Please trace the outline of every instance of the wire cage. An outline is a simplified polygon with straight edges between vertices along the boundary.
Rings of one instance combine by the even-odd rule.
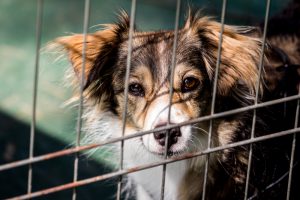
[[[206,158],[202,199],[206,199],[206,184],[208,176],[208,163],[210,154],[230,148],[249,145],[249,155],[247,175],[244,195],[244,199],[251,199],[248,195],[250,173],[252,160],[252,144],[269,140],[289,135],[293,137],[291,145],[290,164],[289,170],[286,176],[288,180],[288,185],[286,189],[286,199],[290,199],[291,186],[293,175],[293,171],[295,164],[294,159],[296,152],[296,135],[300,132],[299,123],[299,108],[300,94],[293,95],[278,99],[264,102],[259,102],[258,92],[256,93],[254,104],[252,105],[223,112],[215,112],[216,95],[218,76],[222,51],[221,47],[223,35],[226,10],[227,0],[222,0],[221,25],[221,33],[219,37],[218,58],[217,56],[216,70],[213,85],[212,105],[210,115],[201,117],[188,121],[177,124],[170,124],[170,108],[169,111],[168,122],[167,126],[157,128],[153,130],[138,132],[132,135],[124,135],[125,128],[128,93],[128,86],[129,74],[131,63],[132,44],[136,12],[137,0],[132,0],[130,14],[130,25],[128,44],[129,44],[127,60],[127,71],[125,79],[125,89],[124,93],[125,99],[125,108],[123,114],[123,136],[118,138],[109,139],[103,143],[89,144],[81,145],[81,141],[83,105],[83,92],[85,57],[83,55],[82,68],[82,75],[80,91],[80,102],[78,108],[76,141],[74,146],[61,150],[37,156],[34,155],[34,149],[36,129],[37,95],[39,67],[39,61],[40,55],[43,17],[43,0],[37,0],[36,33],[36,46],[34,80],[32,108],[32,115],[30,133],[29,158],[2,164],[0,166],[0,176],[3,171],[10,170],[23,166],[28,166],[27,193],[7,199],[29,199],[37,197],[46,198],[49,194],[67,190],[72,190],[72,199],[75,200],[78,187],[105,180],[112,179],[117,180],[117,184],[116,199],[122,199],[122,180],[126,174],[159,166],[163,166],[162,182],[160,199],[164,199],[164,193],[166,168],[167,164],[199,156],[204,156]],[[133,138],[138,137],[158,131],[168,130],[179,127],[208,120],[209,124],[208,147],[203,151],[185,154],[174,158],[167,157],[167,150],[165,150],[163,161],[129,168],[124,168],[123,161],[123,153],[124,141]],[[80,153],[84,151],[100,147],[118,142],[121,143],[121,150],[120,161],[118,170],[87,178],[80,179],[78,174],[80,173],[79,160]],[[243,112],[253,111],[252,127],[251,136],[249,139],[215,147],[210,146],[212,138],[212,121],[219,118]],[[34,192],[32,188],[34,164],[69,155],[74,155],[75,157],[72,168],[73,172],[73,181],[68,183],[36,191]],[[255,137],[256,110],[265,107],[292,101],[297,101],[295,116],[294,127],[290,129],[266,135]],[[175,55],[180,19],[180,15],[182,4],[181,0],[176,0],[176,15],[174,21],[174,39],[171,72],[171,82],[173,82],[174,71],[174,67],[176,59]],[[91,11],[90,0],[85,0],[83,25],[84,45],[82,53],[85,56],[86,50],[86,40],[88,32],[90,11]],[[262,42],[265,44],[268,27],[269,16],[271,0],[267,0],[265,9]],[[259,67],[259,77],[262,75],[264,57],[263,53],[260,58]],[[258,91],[261,79],[259,78],[256,87],[256,91]],[[172,86],[168,94],[172,96],[174,92]],[[261,51],[265,51],[266,45],[263,45]],[[171,99],[169,106],[171,108]]]

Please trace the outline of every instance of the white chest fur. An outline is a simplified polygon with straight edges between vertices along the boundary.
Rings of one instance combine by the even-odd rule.
[[[156,167],[129,174],[129,178],[133,180],[133,184],[136,186],[137,192],[137,200],[156,200],[160,199],[162,181],[163,167],[161,166]],[[177,198],[180,185],[187,169],[188,161],[184,160],[173,163],[167,164],[166,174],[165,179],[165,200],[176,200]],[[140,166],[155,162],[162,161],[162,158],[160,158],[151,154],[146,150],[142,148],[137,145],[132,145],[131,141],[126,141],[124,151],[125,152],[124,157],[125,157],[124,164],[128,167]]]
[[[86,123],[85,130],[87,133],[84,141],[88,143],[105,141],[110,138],[116,138],[120,137],[122,132],[121,127],[121,121],[110,113],[101,113],[103,114],[93,113],[92,109],[88,114],[96,117]],[[161,166],[152,168],[132,173],[128,175],[131,181],[136,188],[138,200],[156,200],[160,199],[161,192],[162,176],[163,167]],[[199,169],[204,166],[204,157],[198,157],[190,160],[185,160],[167,164],[167,171],[166,169],[164,200],[177,200],[183,179],[187,172],[191,167]],[[134,137],[136,138],[129,139],[124,142],[124,168],[130,168],[147,165],[153,163],[163,161],[162,157],[149,152],[143,144],[140,137]],[[119,164],[120,146],[115,143],[112,147],[115,157],[111,161]],[[138,132],[127,127],[126,132],[129,135]],[[197,135],[200,137],[194,142],[201,141],[206,141],[206,137],[202,135]],[[205,148],[206,146],[202,144],[197,144],[197,146],[200,150]]]

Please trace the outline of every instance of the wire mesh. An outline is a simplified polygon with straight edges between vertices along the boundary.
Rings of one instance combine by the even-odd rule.
[[[275,105],[286,102],[289,102],[300,99],[300,93],[299,95],[295,95],[284,98],[261,103],[256,104],[258,105],[253,105],[232,110],[223,112],[216,113],[208,116],[199,117],[189,121],[183,122],[176,124],[172,124],[168,126],[163,127],[159,127],[148,131],[140,131],[131,135],[128,135],[107,140],[104,142],[92,144],[84,145],[77,147],[69,148],[64,150],[58,151],[52,153],[46,154],[40,156],[36,156],[30,159],[26,159],[9,163],[7,164],[0,165],[0,171],[8,170],[14,168],[26,165],[40,162],[47,160],[52,159],[63,156],[73,154],[79,152],[88,150],[104,146],[108,144],[112,144],[124,140],[128,140],[133,138],[142,136],[153,132],[157,132],[171,129],[187,125],[206,121],[212,119],[216,119],[220,118],[256,109],[270,106]],[[272,138],[273,134],[276,135],[275,133],[270,134],[270,138]],[[229,146],[225,146],[223,147],[229,148]],[[241,143],[232,143],[235,144],[239,144]],[[253,141],[257,141],[254,138]],[[245,145],[243,143],[240,145]],[[246,145],[250,143],[245,143]],[[213,149],[218,149],[217,147]],[[299,129],[295,129],[296,131]],[[222,150],[224,149],[219,149]]]
[[[172,104],[174,69],[176,58],[175,54],[176,50],[180,15],[181,1],[177,0],[176,6],[176,10],[174,39],[170,80],[170,90],[169,94],[170,98],[168,114],[168,123],[165,127],[160,127],[147,131],[141,131],[131,135],[124,135],[127,115],[128,91],[129,75],[131,64],[132,44],[134,29],[136,10],[136,0],[132,0],[131,6],[130,25],[128,41],[128,51],[126,68],[125,87],[124,95],[125,99],[124,109],[122,117],[122,133],[121,137],[113,138],[101,143],[84,145],[80,145],[80,136],[82,123],[83,101],[83,92],[86,60],[86,40],[89,21],[90,9],[90,0],[85,0],[85,5],[84,14],[82,62],[80,92],[80,100],[78,112],[77,137],[75,147],[38,156],[34,156],[34,144],[37,90],[38,80],[39,55],[41,36],[43,0],[38,0],[36,28],[36,52],[33,95],[33,105],[30,136],[30,154],[28,159],[22,160],[0,165],[0,171],[8,170],[27,165],[29,166],[28,175],[28,190],[27,194],[11,198],[9,199],[28,199],[45,195],[69,189],[73,189],[72,199],[76,200],[76,189],[77,187],[104,180],[110,179],[114,177],[119,177],[117,192],[117,199],[120,200],[122,196],[122,176],[131,173],[159,166],[163,166],[160,200],[163,200],[165,191],[165,180],[167,164],[199,156],[206,156],[202,200],[206,199],[206,192],[209,161],[209,154],[227,149],[246,145],[250,145],[246,183],[245,187],[244,200],[248,199],[248,192],[252,155],[252,144],[288,135],[293,135],[289,173],[286,199],[290,199],[291,184],[296,144],[296,134],[300,132],[298,125],[299,121],[299,112],[300,92],[296,95],[260,103],[258,101],[259,89],[264,57],[263,53],[265,48],[266,36],[270,5],[271,0],[267,0],[265,17],[264,30],[262,40],[263,42],[259,67],[259,74],[256,89],[255,103],[252,105],[223,112],[215,113],[215,108],[217,85],[220,64],[222,57],[222,42],[227,1],[223,0],[221,19],[221,30],[219,38],[218,53],[213,88],[212,103],[210,115],[201,117],[188,121],[175,124],[170,123],[170,116]],[[147,164],[124,169],[124,141],[133,138],[160,131],[167,130],[165,147],[167,147],[168,139],[168,131],[171,129],[204,121],[209,121],[208,148],[202,151],[189,153],[173,158],[167,157],[167,148],[165,148],[164,156],[164,160]],[[41,162],[70,154],[75,154],[73,182],[50,188],[34,192],[31,191],[32,179],[32,164]],[[119,170],[90,178],[78,180],[78,156],[80,152],[110,144],[121,142],[120,161]],[[221,146],[211,147],[213,120],[223,117],[244,112],[246,111],[253,111],[251,137],[245,140],[236,142]],[[262,136],[255,137],[256,110],[264,107],[297,100],[297,105],[295,113],[295,119],[294,128]]]
[[[54,187],[43,190],[37,191],[30,194],[23,195],[15,197],[9,199],[13,200],[20,199],[28,199],[45,195],[64,190],[81,186],[89,184],[96,182],[105,180],[127,174],[132,173],[143,170],[152,168],[166,164],[169,164],[175,162],[192,158],[209,154],[224,150],[226,149],[233,148],[250,144],[255,143],[261,142],[272,139],[289,135],[295,134],[300,132],[299,126],[298,128],[286,130],[268,135],[256,137],[252,139],[249,139],[238,142],[232,143],[226,145],[215,147],[198,152],[192,153],[188,153],[178,157],[174,158],[169,158],[163,161],[137,166],[130,168],[125,169],[110,173],[106,173],[105,175],[96,176],[91,178],[79,180],[79,181],[69,183]]]

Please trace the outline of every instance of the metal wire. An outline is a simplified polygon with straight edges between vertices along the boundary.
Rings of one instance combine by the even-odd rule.
[[[169,94],[170,98],[168,114],[168,122],[166,127],[159,127],[152,130],[138,132],[129,136],[124,135],[126,127],[129,76],[132,52],[132,44],[134,28],[136,4],[136,0],[132,0],[129,36],[128,41],[128,49],[124,96],[125,96],[125,103],[122,118],[123,125],[122,130],[122,136],[97,144],[92,144],[80,146],[80,138],[82,122],[81,118],[83,110],[83,90],[85,66],[86,37],[88,28],[90,9],[90,0],[85,0],[84,22],[83,33],[82,68],[80,91],[80,100],[78,113],[77,130],[76,146],[65,150],[54,152],[40,156],[34,157],[34,143],[36,120],[36,112],[39,62],[39,52],[41,41],[42,15],[43,7],[43,0],[37,0],[36,42],[36,53],[34,78],[33,101],[32,115],[30,135],[30,139],[29,158],[11,163],[0,165],[0,171],[6,170],[26,165],[29,165],[27,194],[12,198],[10,199],[28,199],[68,189],[73,189],[72,200],[76,199],[76,188],[80,186],[115,177],[119,177],[117,193],[117,199],[121,200],[122,182],[122,176],[130,173],[163,165],[161,192],[160,199],[164,200],[165,180],[167,164],[199,156],[205,155],[206,157],[202,199],[204,200],[206,193],[209,159],[209,155],[214,152],[245,145],[250,145],[249,156],[244,199],[247,199],[252,157],[252,144],[275,138],[293,134],[287,193],[286,199],[290,199],[290,194],[296,144],[296,134],[300,132],[298,125],[299,121],[299,110],[300,94],[284,98],[262,103],[258,103],[259,88],[264,58],[263,52],[264,52],[270,4],[270,0],[267,0],[265,22],[264,26],[262,51],[259,66],[259,73],[256,88],[256,93],[254,105],[215,114],[214,111],[215,107],[217,83],[221,59],[222,43],[227,0],[223,0],[221,22],[221,27],[218,50],[218,54],[214,78],[211,109],[211,115],[197,118],[189,121],[176,124],[171,124],[171,110],[173,93],[174,69],[176,61],[176,51],[181,1],[177,0],[174,40],[172,58],[170,81],[170,89]],[[165,160],[161,161],[125,169],[123,165],[124,157],[124,141],[131,138],[137,137],[155,132],[163,131],[167,130],[164,156]],[[117,171],[94,177],[78,181],[78,162],[79,152],[117,142],[121,142],[120,163],[120,169]],[[38,191],[32,193],[32,165],[31,164],[75,153],[73,182],[58,186]],[[189,153],[176,157],[167,158],[168,133],[170,129],[200,122],[210,120],[208,139],[208,145],[207,149],[199,152]],[[256,120],[256,109],[285,102],[293,101],[297,100],[296,114],[294,128],[287,130],[258,137],[254,137]],[[218,147],[211,147],[211,143],[213,124],[213,120],[223,117],[243,112],[253,110],[252,126],[250,139],[245,140]]]
[[[135,20],[136,6],[136,0],[132,0],[131,7],[130,23],[129,30],[128,46],[127,63],[126,67],[125,84],[124,97],[125,95],[124,109],[122,115],[122,137],[124,137],[124,135],[126,127],[127,109],[128,103],[128,91],[129,79],[131,64],[132,48],[132,44],[134,29]],[[120,157],[120,165],[119,170],[123,170],[124,150],[124,140],[121,140]],[[122,184],[122,176],[119,177],[117,192],[117,200],[121,200]]]
[[[205,121],[212,119],[216,119],[248,111],[269,106],[300,99],[300,93],[299,95],[295,95],[280,99],[278,99],[249,106],[218,113],[211,115],[201,117],[188,121],[176,124],[172,124],[168,126],[160,127],[150,130],[146,131],[142,131],[129,135],[108,140],[104,142],[93,144],[84,145],[54,152],[31,158],[0,165],[0,171],[8,170],[9,169],[18,167],[51,159],[56,158],[67,155],[73,154],[79,152],[96,148],[110,144],[142,136],[150,133],[162,131],[179,127],[197,123]]]
[[[221,146],[215,147],[210,148],[203,151],[192,153],[187,153],[183,155],[176,157],[172,157],[165,160],[148,164],[137,166],[131,168],[125,169],[110,173],[86,179],[81,180],[76,182],[69,183],[62,185],[42,190],[29,194],[19,196],[8,199],[13,200],[19,200],[28,199],[60,191],[89,184],[100,181],[119,176],[151,168],[175,162],[192,158],[209,154],[227,149],[259,142],[263,142],[263,141],[298,133],[300,132],[300,128],[298,127],[296,128],[287,130],[267,135],[256,137],[252,139],[249,139]]]
[[[80,146],[81,133],[82,123],[83,103],[83,94],[85,78],[86,52],[86,44],[88,28],[90,12],[90,0],[85,0],[84,14],[83,29],[83,39],[82,60],[81,72],[80,89],[80,98],[78,111],[77,126],[76,143],[76,147]],[[78,168],[79,168],[78,164],[79,160],[79,155],[78,151],[75,155],[74,164],[73,178],[73,182],[76,182],[78,179]],[[76,200],[77,195],[76,190],[76,188],[73,189],[72,198],[74,200]]]
[[[32,117],[30,131],[30,138],[29,155],[29,159],[32,159],[34,155],[34,144],[35,138],[36,118],[37,97],[38,84],[39,64],[40,53],[41,43],[41,33],[42,27],[43,7],[43,0],[37,0],[37,6],[36,27],[36,45],[35,60],[34,77],[33,92],[32,113]],[[28,170],[28,176],[27,193],[30,194],[32,190],[32,166],[30,163]]]
[[[218,79],[219,72],[221,60],[222,45],[224,28],[225,18],[226,10],[227,0],[223,0],[221,18],[221,28],[220,32],[218,48],[218,52],[216,66],[214,77],[213,90],[212,98],[211,109],[210,115],[214,114],[215,108],[216,95]],[[202,200],[205,200],[207,183],[208,169],[209,163],[209,159],[210,155],[208,153],[206,156],[205,167],[203,185]],[[208,140],[208,144],[207,148],[210,149],[211,145],[212,132],[213,126],[213,119],[211,119],[209,125]]]
[[[180,17],[181,0],[177,0],[176,8],[175,25],[174,36],[174,40],[172,52],[171,72],[170,77],[170,81],[169,100],[169,107],[168,114],[167,125],[170,125],[171,115],[171,111],[172,101],[174,90],[173,86],[174,78],[174,74],[176,62],[176,53],[178,38],[179,21]],[[164,164],[163,167],[161,185],[161,194],[160,199],[163,200],[164,198],[166,170],[167,166],[168,165]],[[164,159],[168,158],[167,157],[168,150],[168,146],[169,130],[167,130],[166,133],[165,144],[164,155]]]
[[[270,4],[270,0],[267,0],[265,16],[264,27],[263,35],[262,40],[262,46],[260,58],[259,69],[258,79],[256,85],[255,92],[256,90],[255,96],[254,105],[258,105],[259,91],[261,81],[261,77],[264,61],[265,56],[264,55],[266,40],[267,29],[268,23],[269,14]],[[249,185],[250,176],[252,159],[253,150],[253,146],[254,145],[250,144],[247,173],[246,178],[245,192],[244,195],[244,200],[247,200]],[[254,109],[253,112],[252,124],[251,131],[251,139],[254,138],[257,114],[256,109]]]
[[[292,177],[294,162],[295,153],[296,145],[296,133],[294,133],[293,138],[291,152],[291,157],[289,171],[288,183],[287,192],[286,200],[288,200],[290,199],[290,195],[291,187]],[[298,98],[297,105],[295,115],[294,129],[298,127],[299,119],[300,101]],[[300,84],[298,84],[298,94],[300,94]]]
[[[264,193],[266,191],[278,184],[283,180],[289,175],[289,171],[288,171],[286,172],[282,175],[281,177],[274,182],[273,182],[270,184],[264,189],[260,190],[260,193]],[[255,199],[258,195],[258,193],[255,193],[250,197],[247,199],[250,200]],[[293,166],[294,169],[298,163],[299,165],[299,162],[296,162]]]

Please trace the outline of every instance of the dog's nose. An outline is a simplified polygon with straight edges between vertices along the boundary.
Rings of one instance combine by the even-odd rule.
[[[177,143],[179,137],[181,136],[181,132],[179,127],[177,127],[169,130],[168,141],[168,147],[166,148],[170,148],[173,144]],[[165,130],[161,131],[152,133],[154,134],[155,141],[156,140],[161,146],[165,146],[166,140],[166,135],[168,130]],[[164,125],[160,125],[154,128],[163,127],[161,126],[166,126],[166,124]]]

